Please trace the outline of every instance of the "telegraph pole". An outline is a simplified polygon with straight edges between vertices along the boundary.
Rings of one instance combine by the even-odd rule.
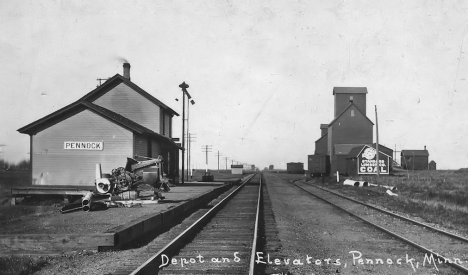
[[[190,178],[192,178],[191,160],[191,143],[195,141],[196,137],[196,134],[193,134],[189,132],[188,135],[187,144],[188,148],[187,165],[187,180],[189,177],[189,170],[190,172]],[[187,127],[188,129],[188,126]]]
[[[229,158],[228,157],[224,157],[226,166],[226,170],[228,170],[227,167],[227,161]]]
[[[219,158],[222,154],[219,153],[219,149],[216,155],[218,158],[218,174],[219,172]]]
[[[210,151],[211,153],[212,145],[204,145],[206,146],[202,147],[202,151],[205,152],[206,156],[206,168],[205,175],[209,174],[208,173],[208,154]]]

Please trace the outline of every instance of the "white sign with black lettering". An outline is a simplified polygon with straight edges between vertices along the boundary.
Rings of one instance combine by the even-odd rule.
[[[64,144],[64,149],[69,150],[103,150],[103,142],[85,142],[69,141],[65,141]]]

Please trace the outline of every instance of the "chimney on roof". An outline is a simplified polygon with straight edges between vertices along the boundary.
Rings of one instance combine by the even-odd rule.
[[[126,79],[130,80],[130,63],[123,63],[123,77],[128,78]]]
[[[424,146],[424,150],[426,150],[426,146]]]

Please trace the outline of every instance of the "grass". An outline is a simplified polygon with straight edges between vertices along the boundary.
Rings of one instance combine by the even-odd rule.
[[[27,275],[32,274],[46,266],[50,261],[48,257],[31,257],[9,256],[0,257],[0,268],[1,274],[10,275]]]
[[[330,184],[329,187],[362,200],[383,206],[391,210],[405,213],[422,218],[425,222],[434,223],[449,229],[454,229],[468,235],[468,172],[461,170],[456,171],[417,171],[400,173],[394,176],[382,176],[378,178],[375,176],[361,176],[351,178],[354,180],[361,180],[388,186],[396,186],[398,197],[389,196],[385,193],[387,189],[374,187],[360,188],[342,185],[345,178],[340,178],[340,184]],[[336,178],[329,178],[328,183],[336,183]]]

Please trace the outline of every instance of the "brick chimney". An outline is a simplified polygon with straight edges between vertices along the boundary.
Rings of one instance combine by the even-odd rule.
[[[123,77],[128,78],[126,79],[130,80],[130,63],[123,63]]]

